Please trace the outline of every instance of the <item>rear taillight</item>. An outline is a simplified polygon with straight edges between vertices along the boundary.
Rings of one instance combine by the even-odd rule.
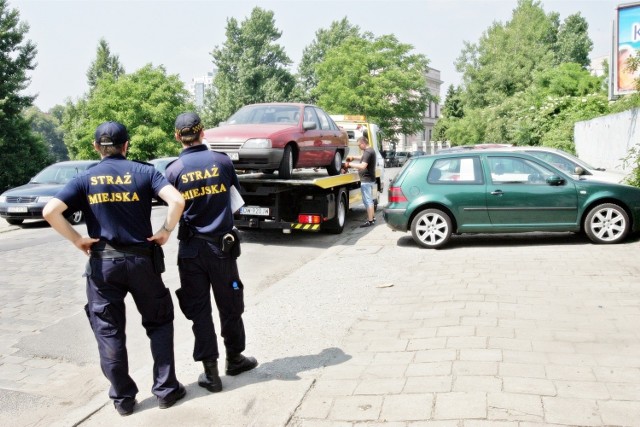
[[[322,220],[322,216],[315,214],[299,214],[298,217],[298,223],[305,224],[320,224]]]
[[[390,203],[406,202],[408,201],[404,194],[403,193],[401,187],[389,187],[388,199]]]

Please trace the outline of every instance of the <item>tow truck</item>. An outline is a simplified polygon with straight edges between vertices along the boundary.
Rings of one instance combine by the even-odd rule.
[[[277,174],[257,173],[238,174],[240,187],[239,192],[245,203],[234,215],[234,223],[239,228],[268,229],[280,229],[285,233],[289,233],[293,230],[315,232],[321,231],[339,235],[344,229],[347,211],[352,208],[362,204],[359,174],[355,171],[346,171],[339,175],[329,176],[325,170],[304,169],[293,171],[290,179],[279,179]],[[374,124],[367,122],[365,116],[348,116],[332,116],[333,120],[349,135],[349,145],[348,156],[359,156],[360,152],[357,142],[358,137],[365,135],[376,152],[376,186],[374,186],[374,203],[376,207],[383,190],[384,174],[383,160],[380,154],[381,142],[379,128]]]

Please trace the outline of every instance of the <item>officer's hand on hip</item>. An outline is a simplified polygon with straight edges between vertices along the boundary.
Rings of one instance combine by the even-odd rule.
[[[80,237],[80,238],[73,241],[73,244],[79,249],[87,255],[90,255],[90,250],[92,245],[95,243],[100,241],[100,239],[87,237]]]
[[[172,232],[163,227],[152,236],[146,239],[148,240],[148,241],[157,243],[159,245],[164,245],[168,240]]]

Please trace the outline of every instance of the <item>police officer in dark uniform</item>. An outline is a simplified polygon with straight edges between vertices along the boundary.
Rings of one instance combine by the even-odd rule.
[[[199,377],[198,384],[212,392],[218,392],[222,390],[217,364],[219,353],[212,315],[211,294],[212,289],[219,315],[226,353],[226,375],[236,375],[254,368],[259,364],[254,357],[246,357],[241,354],[245,349],[245,331],[241,315],[244,311],[243,284],[239,277],[236,259],[239,254],[239,237],[233,228],[233,215],[230,196],[233,186],[238,189],[239,185],[236,173],[230,158],[225,154],[211,151],[202,143],[204,132],[199,116],[191,111],[178,116],[175,123],[176,140],[182,143],[183,149],[178,159],[169,165],[165,172],[168,180],[180,191],[185,199],[185,209],[180,224],[178,262],[181,286],[176,292],[181,309],[186,317],[193,322],[192,328],[195,338],[193,356],[195,361],[203,361],[204,371]]]
[[[88,303],[85,308],[99,348],[101,369],[111,384],[109,394],[118,413],[124,416],[132,413],[138,388],[129,374],[125,329],[125,296],[130,292],[142,318],[142,323],[151,342],[154,381],[152,392],[157,396],[160,409],[168,408],[185,396],[186,390],[176,379],[173,346],[173,306],[170,293],[162,281],[161,273],[164,269],[161,245],[165,243],[179,220],[184,206],[183,198],[152,165],[126,160],[129,138],[126,128],[118,122],[105,122],[96,128],[94,146],[103,160],[68,183],[44,208],[44,216],[54,229],[90,257],[86,270]],[[161,229],[153,233],[150,218],[153,197],[159,197],[168,203],[167,217]],[[83,237],[67,222],[62,213],[68,210],[84,212],[89,237]]]

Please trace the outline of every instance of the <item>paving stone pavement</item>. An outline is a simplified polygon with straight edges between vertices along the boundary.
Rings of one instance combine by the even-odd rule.
[[[382,245],[374,263],[383,264],[390,287],[379,287],[366,313],[354,322],[341,344],[351,359],[340,365],[325,367],[288,424],[292,426],[519,426],[640,426],[640,290],[639,267],[635,255],[640,245],[637,239],[621,246],[594,246],[581,236],[567,234],[504,236],[499,237],[471,236],[454,237],[450,248],[443,250],[418,250],[407,237],[380,228],[360,240],[357,246]],[[377,268],[364,267],[360,270],[363,280],[375,281]]]
[[[59,291],[43,297],[40,304],[27,304],[17,285],[7,292],[14,297],[0,303],[0,332],[3,336],[0,360],[0,388],[46,396],[42,389],[66,382],[69,376],[86,377],[85,386],[68,394],[77,397],[97,388],[101,394],[85,395],[85,405],[71,411],[57,425],[107,426],[187,425],[191,426],[386,427],[450,427],[640,426],[640,283],[637,257],[640,242],[636,236],[623,245],[593,245],[583,236],[568,233],[454,237],[448,249],[419,250],[407,234],[393,233],[383,223],[369,229],[348,228],[340,242],[269,288],[245,316],[250,329],[248,348],[262,361],[258,370],[235,377],[223,377],[224,392],[210,395],[190,383],[186,401],[162,412],[141,392],[139,407],[131,417],[119,418],[104,396],[104,381],[94,363],[73,367],[57,360],[36,360],[12,353],[12,343],[35,330],[50,316],[70,315],[73,309]],[[189,360],[191,343],[184,325],[185,339],[175,342],[181,378],[196,379],[198,368]],[[43,275],[43,283],[59,281],[58,275],[68,276],[63,269]],[[56,301],[54,315],[36,307],[49,300]],[[71,256],[68,268],[78,269],[77,256]],[[0,280],[20,272],[7,273],[5,266]],[[148,377],[149,365],[138,369]],[[151,387],[140,380],[140,390]],[[73,284],[81,294],[84,287]],[[44,421],[28,425],[48,425]],[[84,299],[82,294],[69,299]]]

